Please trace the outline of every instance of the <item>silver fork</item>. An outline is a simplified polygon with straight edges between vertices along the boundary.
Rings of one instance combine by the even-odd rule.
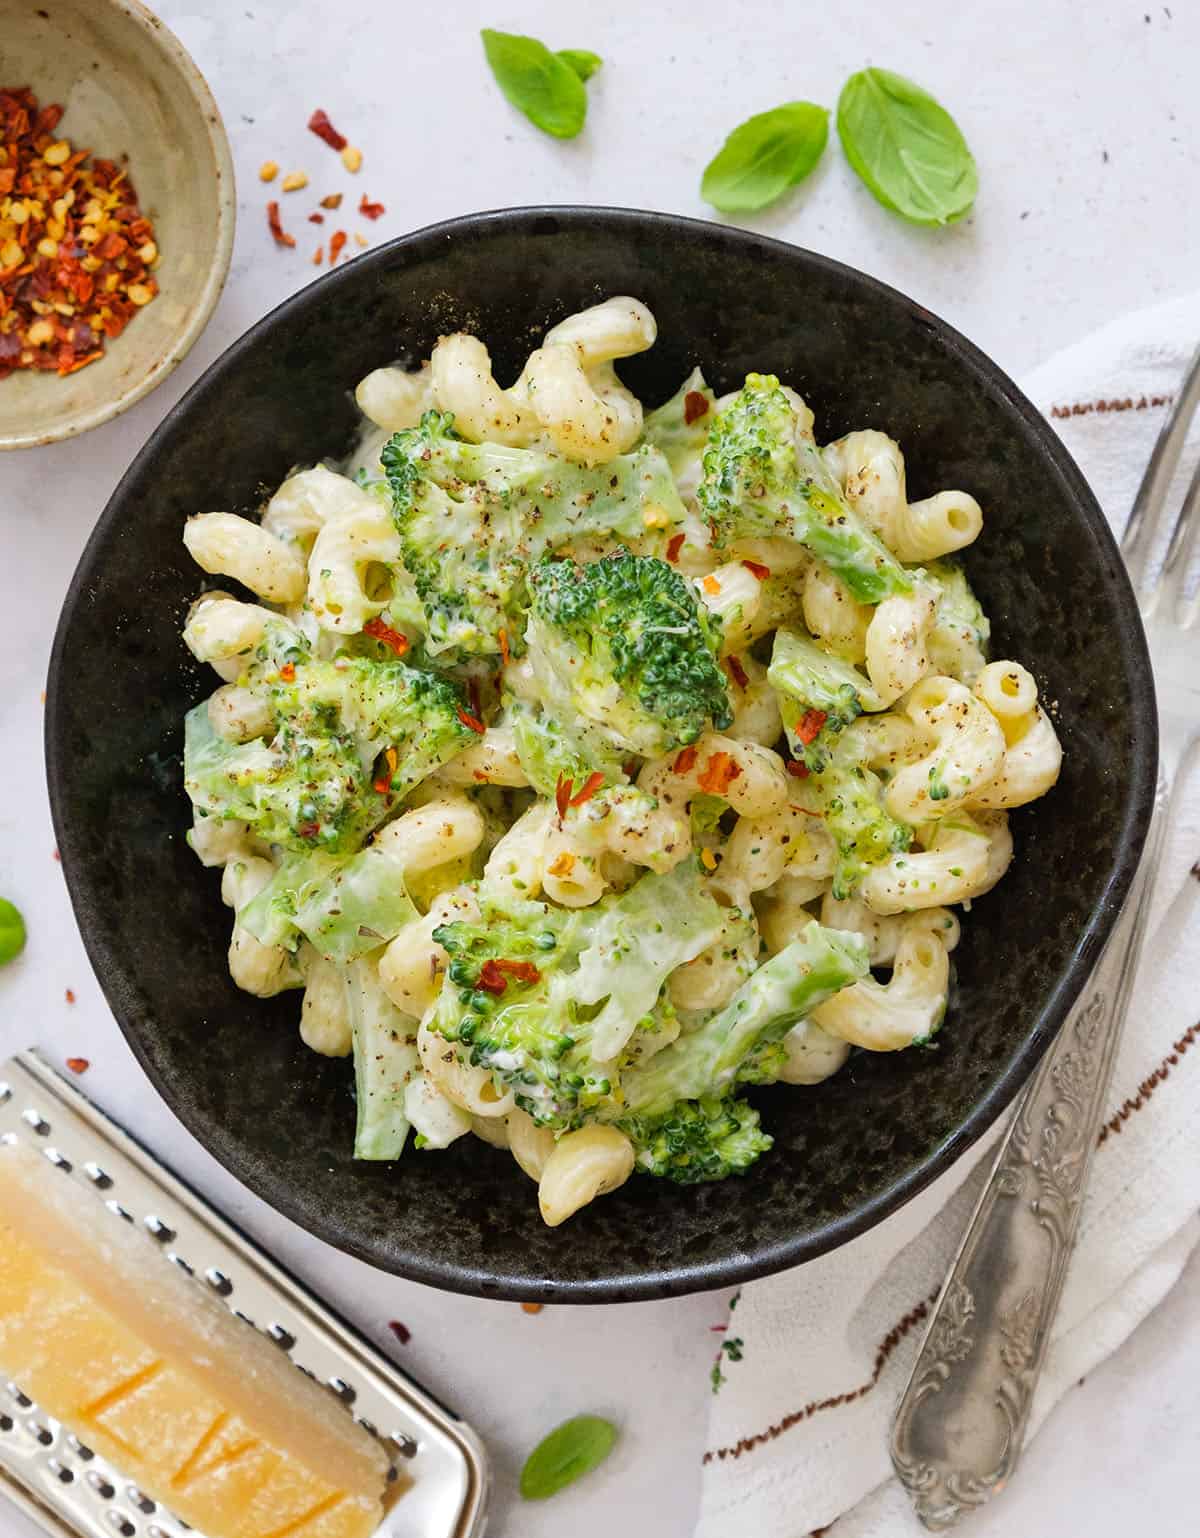
[[[1200,348],[1157,441],[1121,546],[1145,622],[1156,682],[1160,723],[1160,778],[1150,835],[1124,910],[1084,993],[1037,1071],[1006,1137],[941,1293],[893,1425],[891,1459],[926,1528],[942,1530],[1002,1489],[1015,1470],[1073,1245],[1090,1162],[1104,1114],[1110,1074],[1127,1007],[1169,811],[1169,795],[1200,740],[1200,596],[1186,599],[1186,575],[1200,539],[1200,466],[1193,478],[1174,522],[1162,568],[1154,575],[1150,562],[1166,523],[1168,494],[1192,419],[1200,408]]]

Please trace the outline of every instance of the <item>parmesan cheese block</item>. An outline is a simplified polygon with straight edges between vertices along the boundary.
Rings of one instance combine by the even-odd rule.
[[[0,1369],[43,1407],[172,1512],[211,1538],[365,1538],[379,1525],[389,1462],[383,1448],[323,1388],[297,1371],[283,1352],[165,1258],[151,1238],[107,1211],[99,1199],[21,1144],[0,1143]]]

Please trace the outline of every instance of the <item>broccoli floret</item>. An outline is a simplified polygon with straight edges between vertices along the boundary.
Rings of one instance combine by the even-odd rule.
[[[474,734],[461,718],[463,699],[455,684],[397,661],[380,662],[364,657],[341,657],[333,661],[310,660],[296,648],[282,664],[269,634],[248,674],[251,686],[267,694],[273,720],[273,735],[244,743],[227,742],[213,731],[206,704],[198,706],[187,715],[185,735],[185,787],[195,806],[207,814],[248,821],[261,839],[291,849],[343,852],[356,849],[408,791],[461,750]]]
[[[782,628],[776,633],[768,676],[769,683],[779,694],[783,723],[793,755],[813,771],[824,769],[836,737],[864,710],[881,710],[882,703],[866,676],[852,664],[822,649],[812,638]]]
[[[864,603],[876,603],[893,594],[911,592],[911,578],[878,538],[846,503],[812,436],[775,376],[750,374],[741,393],[716,417],[703,458],[703,477],[696,493],[719,545],[739,538],[787,536],[805,545],[846,583],[854,597]]]
[[[597,467],[584,467],[543,451],[465,442],[454,436],[451,414],[427,411],[419,426],[396,433],[381,451],[405,560],[425,609],[428,650],[493,655],[520,650],[527,599],[526,574],[545,552],[584,536],[604,535],[652,542],[662,547],[685,514],[665,458],[649,445]]]
[[[559,1127],[575,1126],[588,1111],[612,1099],[618,1089],[619,1057],[637,1028],[657,1029],[655,1014],[668,973],[709,946],[721,931],[723,911],[706,890],[695,861],[685,862],[666,875],[647,874],[621,895],[609,895],[589,907],[569,911],[544,903],[502,898],[480,887],[481,919],[444,925],[434,933],[451,958],[429,1025],[473,1064],[488,1069],[501,1092],[514,1088],[518,1105],[540,1122]]]
[[[532,601],[526,638],[535,675],[548,708],[568,719],[582,718],[617,750],[652,758],[694,741],[711,723],[721,730],[732,721],[724,674],[718,664],[719,628],[683,577],[665,561],[621,551],[581,567],[570,561],[543,560],[530,574]]]
[[[870,868],[909,848],[915,830],[908,824],[893,818],[884,805],[884,785],[879,776],[849,753],[837,751],[822,771],[800,782],[792,791],[800,804],[822,817],[837,846],[838,854],[831,891],[838,900],[853,896]]]
[[[532,786],[543,796],[553,797],[560,783],[570,782],[577,790],[585,785],[595,771],[601,772],[607,784],[620,784],[626,780],[620,754],[600,732],[578,730],[579,723],[573,723],[575,730],[568,728],[546,710],[537,710],[515,700],[506,700],[505,713],[512,727],[515,750],[522,768]]]
[[[681,1101],[659,1118],[633,1118],[622,1124],[635,1146],[637,1169],[684,1184],[714,1181],[742,1173],[772,1146],[772,1138],[760,1130],[758,1111],[737,1097],[707,1096],[695,1101]]]

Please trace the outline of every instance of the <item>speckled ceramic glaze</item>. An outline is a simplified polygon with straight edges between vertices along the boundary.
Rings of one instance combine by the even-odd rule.
[[[206,83],[177,39],[139,0],[0,0],[0,86],[30,85],[43,105],[59,101],[66,109],[58,132],[75,146],[127,164],[143,212],[153,221],[161,258],[155,273],[161,292],[106,349],[104,357],[71,376],[20,370],[0,383],[0,450],[31,447],[79,434],[117,415],[157,386],[178,365],[202,331],[221,292],[231,257],[236,206],[232,162],[220,115]]]
[[[53,807],[65,872],[93,964],[131,1044],[163,1096],[197,1137],[254,1191],[315,1234],[376,1265],[429,1284],[499,1297],[603,1301],[659,1296],[741,1281],[812,1257],[857,1235],[912,1196],[984,1130],[1027,1078],[1095,960],[1132,874],[1147,823],[1157,751],[1152,687],[1142,631],[1116,549],[1094,499],[1052,432],[1014,386],[961,336],[901,295],[822,257],[730,228],[621,210],[551,209],[480,214],[394,241],[321,279],[266,318],[217,362],[159,428],[122,481],[85,551],[63,611],[51,666],[47,748]],[[696,362],[719,391],[736,386],[748,370],[776,371],[805,394],[824,439],[864,425],[886,429],[903,443],[914,497],[951,485],[975,492],[988,517],[966,564],[994,623],[995,655],[1015,654],[1034,669],[1058,721],[1067,757],[1058,789],[1012,819],[1019,857],[1000,888],[976,904],[957,953],[953,1003],[936,1051],[856,1056],[825,1085],[754,1092],[777,1143],[746,1178],[690,1189],[638,1177],[554,1231],[541,1226],[534,1187],[507,1157],[473,1139],[382,1167],[352,1161],[352,1070],[309,1053],[297,1038],[298,994],[262,1003],[233,989],[225,962],[231,916],[183,840],[190,820],[180,769],[183,713],[214,686],[191,662],[177,632],[200,579],[179,540],[188,513],[218,508],[251,512],[293,465],[346,451],[356,422],[351,387],[378,364],[424,359],[440,333],[466,326],[486,338],[501,378],[512,377],[541,331],[571,311],[617,292],[642,296],[659,318],[659,344],[622,370],[647,403],[665,398]]]

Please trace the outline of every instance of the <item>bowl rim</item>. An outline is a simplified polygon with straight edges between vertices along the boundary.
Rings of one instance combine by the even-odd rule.
[[[889,285],[832,258],[753,231],[674,214],[617,207],[570,204],[521,206],[477,212],[430,224],[394,239],[311,282],[268,312],[219,356],[161,421],[122,477],[88,539],[64,600],[48,669],[45,746],[52,816],[68,888],[77,915],[94,905],[94,893],[74,835],[60,728],[60,693],[68,634],[86,609],[91,569],[119,516],[126,490],[152,461],[164,442],[184,430],[193,401],[220,387],[225,375],[275,327],[390,267],[399,253],[430,258],[456,237],[479,238],[494,230],[534,232],[545,219],[618,231],[696,236],[762,250],[854,283],[869,295],[899,306],[934,331],[1023,421],[1107,555],[1113,620],[1134,688],[1129,730],[1135,744],[1124,815],[1115,837],[1115,853],[1102,892],[1053,985],[1004,1069],[954,1130],[926,1155],[861,1204],[803,1234],[714,1261],[575,1280],[496,1278],[484,1268],[417,1256],[383,1257],[363,1238],[346,1236],[324,1212],[292,1199],[289,1186],[272,1187],[205,1116],[177,1108],[136,1025],[113,1003],[105,977],[122,975],[123,962],[99,935],[79,924],[90,961],[131,1050],[164,1101],[203,1147],[268,1206],[329,1245],[387,1272],[446,1291],[503,1300],[596,1303],[657,1299],[740,1284],[816,1258],[860,1236],[907,1203],[982,1136],[1016,1096],[1057,1034],[1109,937],[1137,868],[1150,820],[1157,772],[1158,730],[1152,671],[1141,617],[1111,529],[1090,486],[1045,417],[990,358],[941,318]]]
[[[232,260],[237,204],[234,164],[220,109],[204,76],[172,30],[140,0],[104,0],[110,9],[120,13],[146,36],[177,73],[202,118],[213,158],[216,186],[216,237],[214,255],[203,287],[186,325],[165,342],[162,351],[147,373],[110,398],[47,427],[0,434],[0,452],[46,446],[81,435],[117,417],[160,385],[182,362],[201,335],[223,291]]]

